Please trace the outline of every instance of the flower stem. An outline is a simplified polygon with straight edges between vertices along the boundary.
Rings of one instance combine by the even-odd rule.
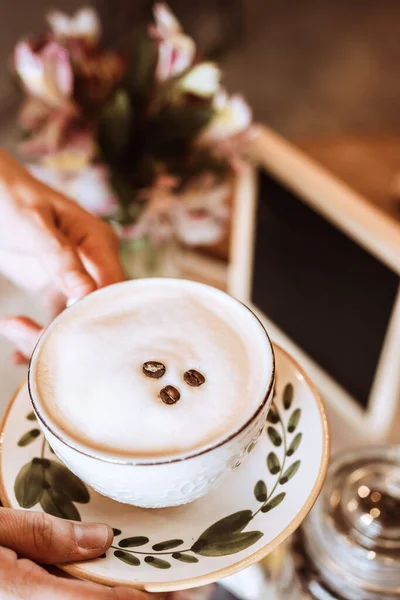
[[[43,460],[45,451],[46,440],[44,437],[43,440],[41,450],[41,457]]]
[[[271,491],[268,495],[265,501],[253,515],[253,519],[262,509],[266,505],[273,495],[278,485],[284,471],[287,455],[286,457],[287,449],[286,432],[285,427],[280,414],[277,408],[275,406],[277,412],[282,429],[282,433],[283,445],[284,454],[282,464],[278,476],[274,485]]]

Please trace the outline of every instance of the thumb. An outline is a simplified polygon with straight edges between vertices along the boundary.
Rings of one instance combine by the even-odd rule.
[[[107,524],[81,523],[56,518],[45,513],[8,509],[0,509],[0,545],[13,550],[21,557],[29,558],[41,564],[53,564],[84,560],[98,557],[108,549],[113,539],[113,531]]]

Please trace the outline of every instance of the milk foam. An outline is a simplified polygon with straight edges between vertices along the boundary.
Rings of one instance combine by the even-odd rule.
[[[137,281],[111,287],[91,295],[64,313],[43,337],[34,362],[36,396],[48,419],[73,439],[90,448],[125,456],[162,457],[198,450],[222,440],[241,426],[252,416],[263,399],[271,377],[273,361],[270,345],[260,324],[248,310],[228,296],[201,284],[176,280],[154,280]],[[158,360],[166,366],[166,373],[161,379],[151,379],[142,373],[142,364],[150,360]],[[165,405],[158,395],[165,385],[172,385],[179,389],[182,398],[174,405]],[[183,381],[183,373],[190,369],[197,369],[207,378],[201,387],[191,387]]]

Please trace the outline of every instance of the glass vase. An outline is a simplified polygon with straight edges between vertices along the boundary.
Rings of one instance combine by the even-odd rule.
[[[154,245],[149,239],[144,237],[133,240],[121,240],[120,245],[120,251],[121,259],[127,279],[145,278],[152,277],[179,277],[178,259],[179,247],[173,238]]]

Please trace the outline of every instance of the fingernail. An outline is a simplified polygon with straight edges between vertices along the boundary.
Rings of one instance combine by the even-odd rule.
[[[109,526],[102,524],[86,523],[88,524],[74,524],[75,534],[75,538],[80,548],[87,550],[101,549],[107,547],[112,539],[113,533]]]
[[[78,300],[78,298],[72,297],[73,298],[69,298],[66,303],[66,307],[68,308],[74,305]]]
[[[93,291],[94,287],[92,280],[88,276],[78,271],[72,271],[65,274],[64,278],[64,282],[67,286],[71,292],[71,296],[78,298],[80,298],[89,292]]]

